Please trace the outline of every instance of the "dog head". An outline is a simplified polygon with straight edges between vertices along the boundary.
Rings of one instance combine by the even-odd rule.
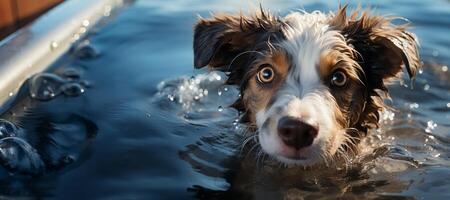
[[[282,163],[308,166],[325,161],[353,146],[366,134],[368,129],[378,126],[379,112],[383,107],[382,96],[387,95],[386,85],[389,80],[398,76],[404,66],[410,77],[414,77],[420,64],[417,48],[417,41],[414,35],[406,31],[406,25],[396,26],[391,23],[391,19],[354,10],[348,17],[345,6],[336,12],[327,14],[319,12],[295,12],[283,17],[278,17],[262,10],[253,16],[217,14],[210,19],[200,19],[195,27],[194,42],[194,65],[198,68],[206,66],[226,72],[229,77],[226,83],[240,86],[241,96],[233,106],[243,112],[242,120],[256,126],[258,137],[262,150]]]

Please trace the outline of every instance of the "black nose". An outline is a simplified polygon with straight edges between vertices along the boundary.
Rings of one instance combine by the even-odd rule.
[[[282,117],[278,123],[278,132],[279,136],[284,143],[288,146],[298,149],[309,146],[313,143],[314,139],[318,134],[318,129],[304,122],[300,119],[292,117]]]

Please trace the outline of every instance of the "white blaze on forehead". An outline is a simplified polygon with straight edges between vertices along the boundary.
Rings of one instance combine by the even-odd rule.
[[[287,103],[287,109],[285,108],[284,114],[300,118],[312,120],[311,123],[319,125],[322,130],[329,130],[333,128],[335,119],[334,119],[333,107],[335,102],[327,87],[322,82],[318,70],[321,54],[325,51],[329,50],[345,41],[342,35],[337,31],[332,29],[328,23],[334,14],[325,14],[317,11],[310,13],[302,13],[296,12],[290,14],[283,19],[288,25],[283,31],[287,39],[280,44],[288,53],[292,59],[292,65],[285,81],[286,84],[278,92],[277,96],[295,96],[296,98]],[[324,135],[319,134],[319,138]]]
[[[332,29],[327,23],[334,14],[324,14],[319,12],[305,13],[300,13],[296,12],[288,15],[283,19],[287,25],[282,29],[286,39],[280,43],[281,48],[285,49],[291,59],[289,72],[285,80],[285,84],[277,91],[275,102],[269,107],[256,113],[256,121],[259,131],[259,139],[262,149],[267,153],[273,155],[283,162],[287,162],[285,158],[279,157],[280,153],[283,148],[283,143],[278,136],[277,131],[278,120],[282,117],[287,116],[297,117],[314,126],[318,127],[319,133],[317,137],[309,148],[311,152],[308,156],[308,160],[302,161],[293,161],[299,164],[311,164],[320,159],[316,154],[323,154],[326,152],[333,152],[333,146],[337,146],[339,141],[333,139],[338,129],[335,117],[334,109],[337,105],[327,86],[323,84],[319,75],[318,68],[321,56],[324,51],[332,49],[335,45],[339,45],[345,44],[345,39],[339,32]],[[330,141],[335,144],[329,144]]]
[[[342,35],[337,31],[330,29],[328,22],[333,15],[331,14],[325,14],[317,11],[310,13],[300,13],[298,12],[292,13],[285,17],[284,20],[288,25],[283,31],[287,39],[280,45],[292,56],[292,66],[291,66],[289,76],[286,81],[289,87],[297,87],[299,90],[299,96],[303,96],[304,94],[320,85],[320,79],[317,68],[322,52],[332,48],[338,43],[342,43]]]

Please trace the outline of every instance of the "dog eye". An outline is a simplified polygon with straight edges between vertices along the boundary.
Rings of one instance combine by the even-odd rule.
[[[345,85],[347,81],[347,77],[346,74],[341,71],[337,71],[333,73],[331,80],[331,84],[335,86],[341,87]]]
[[[262,83],[267,83],[271,82],[274,78],[274,72],[271,65],[265,64],[267,65],[263,65],[263,66],[260,70],[257,75],[258,81]]]

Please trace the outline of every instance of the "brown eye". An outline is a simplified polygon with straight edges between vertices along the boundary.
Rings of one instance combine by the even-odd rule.
[[[347,78],[346,74],[341,71],[337,71],[335,72],[334,72],[331,78],[331,84],[335,86],[341,87],[345,85],[347,82]]]
[[[262,83],[267,83],[271,82],[274,78],[274,74],[275,75],[271,65],[263,65],[265,66],[261,68],[257,75],[258,81]]]

